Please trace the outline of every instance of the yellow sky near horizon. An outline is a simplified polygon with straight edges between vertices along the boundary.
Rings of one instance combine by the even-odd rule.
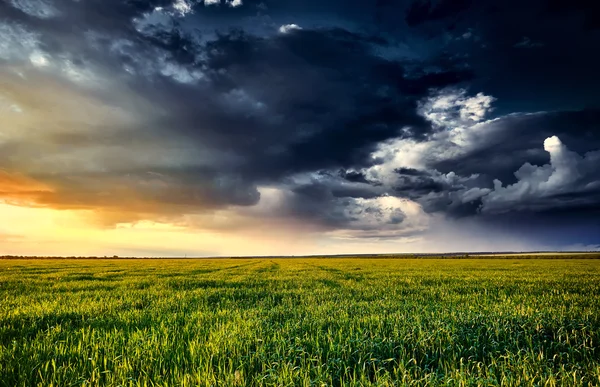
[[[250,237],[231,233],[187,229],[176,225],[146,221],[119,224],[113,227],[101,228],[90,222],[89,211],[67,210],[58,210],[47,208],[24,207],[7,204],[0,204],[0,218],[2,222],[0,229],[0,255],[78,256],[209,256],[232,255],[265,255],[276,254],[287,248],[294,250],[294,240],[299,243],[303,238],[286,238],[278,241],[267,238],[259,238],[255,235]]]
[[[476,234],[476,229],[465,224],[445,224],[431,233],[388,239],[339,237],[333,234],[292,230],[276,230],[268,227],[252,232],[241,230],[233,231],[229,230],[213,231],[183,227],[179,225],[149,221],[117,224],[111,227],[100,227],[93,220],[93,214],[86,210],[62,210],[16,206],[0,202],[0,255],[53,256],[114,256],[159,257],[264,256],[360,254],[411,253],[428,253],[462,251],[521,251],[532,250],[526,242],[500,233],[484,237]],[[541,246],[533,250],[543,250]]]

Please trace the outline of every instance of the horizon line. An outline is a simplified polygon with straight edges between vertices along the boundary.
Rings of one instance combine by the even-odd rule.
[[[540,250],[538,251],[499,251],[455,252],[423,253],[392,253],[370,254],[321,254],[299,255],[251,255],[229,256],[225,255],[221,256],[197,256],[193,255],[189,256],[127,256],[111,255],[97,256],[51,255],[47,256],[33,255],[11,255],[13,254],[0,255],[0,259],[109,259],[113,260],[142,259],[274,259],[322,258],[414,258],[439,257],[451,257],[466,258],[482,256],[487,256],[491,257],[498,256],[522,255],[524,256],[548,254],[573,255],[577,255],[598,254],[600,259],[600,251],[588,250],[572,251],[550,250]]]

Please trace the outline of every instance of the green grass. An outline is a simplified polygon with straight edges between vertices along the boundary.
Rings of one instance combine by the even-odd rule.
[[[578,259],[528,260],[512,259],[437,260],[433,259],[239,259],[227,260],[0,260],[0,386],[233,386],[237,385],[278,386],[463,385],[552,386],[600,385],[600,260]]]

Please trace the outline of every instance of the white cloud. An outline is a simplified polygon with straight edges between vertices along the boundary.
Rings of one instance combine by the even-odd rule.
[[[590,152],[583,157],[569,150],[555,135],[544,140],[544,148],[550,155],[550,163],[542,166],[536,166],[526,163],[514,174],[518,181],[511,185],[503,186],[501,181],[494,180],[494,190],[482,198],[482,212],[499,213],[517,209],[542,209],[564,204],[551,199],[556,196],[573,194],[600,189],[600,182],[595,175],[597,168],[600,163],[600,151]]]
[[[430,144],[427,142],[419,142],[407,139],[396,139],[383,143],[381,143],[371,156],[373,160],[377,160],[380,162],[365,171],[368,178],[375,181],[379,181],[386,185],[391,185],[397,180],[397,175],[394,170],[402,167],[419,169],[423,167],[423,154],[428,151]]]
[[[380,144],[376,150],[370,155],[376,164],[365,170],[366,175],[369,179],[383,183],[386,186],[392,186],[397,182],[398,176],[395,169],[402,168],[411,168],[419,170],[428,170],[433,177],[442,182],[450,184],[457,184],[476,177],[477,176],[461,177],[452,172],[447,174],[443,174],[435,170],[430,170],[427,166],[429,158],[433,156],[441,160],[449,158],[463,150],[452,142],[452,138],[447,135],[434,136],[430,141],[424,141],[420,142],[412,139],[396,139]]]
[[[184,16],[188,14],[193,12],[192,5],[188,0],[176,0],[173,4],[173,8],[180,16]]]
[[[64,57],[59,63],[60,69],[63,75],[70,80],[75,83],[86,86],[99,86],[101,83],[100,77],[89,67],[91,65],[88,63],[84,63],[76,64],[74,61],[67,57]]]
[[[35,50],[29,57],[30,62],[36,67],[45,67],[49,65],[50,61],[49,56],[41,51],[40,51]]]
[[[479,122],[483,120],[485,116],[491,109],[491,105],[495,98],[485,95],[482,93],[478,93],[476,96],[463,99],[460,102],[462,105],[460,109],[460,116],[462,120],[468,121]]]
[[[25,64],[30,64],[33,68],[47,72],[52,72],[80,85],[100,85],[99,76],[87,61],[75,60],[71,55],[67,54],[52,57],[40,48],[41,46],[39,34],[33,33],[18,24],[4,24],[0,23],[0,58],[10,62]],[[24,71],[18,73],[22,78],[26,77]]]
[[[39,34],[33,33],[18,24],[0,23],[0,58],[9,61],[16,61],[27,60],[32,53],[39,52],[39,47],[40,43],[39,38]]]
[[[107,49],[111,54],[128,58],[128,64],[123,67],[129,74],[140,75],[146,77],[152,77],[159,74],[163,76],[169,77],[180,83],[192,84],[203,78],[204,74],[200,70],[180,64],[174,60],[166,50],[155,48],[145,50],[133,41],[125,39],[119,39],[111,42]],[[99,46],[95,49],[102,50],[102,46]]]
[[[170,7],[155,7],[152,11],[144,13],[141,17],[133,18],[133,24],[137,31],[145,35],[151,35],[155,37],[157,32],[168,32],[175,28],[175,24],[174,19],[185,17],[194,12],[194,5],[198,2],[191,0],[175,0]],[[227,0],[227,4],[231,7],[235,8],[243,5],[242,0]],[[221,0],[204,0],[204,6],[219,5]]]
[[[160,73],[165,76],[170,77],[174,80],[180,83],[185,83],[190,84],[202,79],[204,75],[201,71],[193,70],[189,69],[174,62],[164,60],[161,64]]]
[[[396,179],[394,169],[403,167],[421,169],[430,169],[426,166],[454,159],[455,160],[476,150],[497,146],[498,139],[506,138],[501,134],[514,126],[523,127],[525,123],[531,122],[534,126],[537,119],[547,114],[545,111],[535,113],[516,113],[485,121],[467,123],[463,126],[455,127],[451,130],[440,130],[431,134],[427,140],[419,141],[409,138],[395,138],[379,144],[372,157],[378,164],[368,170],[374,180]],[[449,106],[447,100],[441,99],[436,106]]]
[[[144,35],[149,36],[154,35],[158,32],[166,32],[170,31],[174,28],[173,13],[169,12],[165,9],[161,7],[156,7],[153,11],[144,13],[141,17],[135,18],[133,20],[133,24],[136,30]],[[179,10],[176,14],[180,14]]]
[[[460,197],[462,203],[468,203],[476,200],[490,193],[492,189],[486,188],[481,188],[475,187],[470,189],[469,189],[462,193]]]
[[[450,129],[465,126],[472,125],[483,120],[488,112],[492,110],[491,105],[495,100],[494,97],[479,93],[471,97],[467,96],[466,90],[449,88],[437,92],[419,103],[418,113],[438,127],[444,127]]]
[[[460,176],[452,172],[443,174],[428,167],[430,164],[458,157],[472,149],[479,148],[488,143],[491,133],[510,125],[512,117],[503,117],[500,121],[494,120],[480,123],[450,131],[442,131],[432,136],[431,140],[419,142],[409,139],[397,139],[381,144],[371,157],[379,163],[363,171],[368,179],[382,183],[381,189],[390,193],[399,183],[398,168],[412,168],[427,172],[427,178],[453,188],[444,199],[448,206],[464,204],[478,200],[482,202],[481,211],[485,213],[499,213],[517,210],[538,210],[560,206],[567,206],[577,204],[579,200],[584,200],[585,194],[579,199],[577,194],[600,190],[600,179],[595,166],[600,164],[600,151],[590,152],[583,156],[571,151],[555,136],[548,137],[544,142],[544,150],[550,154],[550,163],[542,166],[537,166],[526,163],[514,173],[518,181],[514,184],[506,186],[496,179],[493,187],[479,186],[478,175]],[[439,193],[432,192],[417,200],[424,205],[430,200],[439,200]],[[560,195],[567,199],[556,199]],[[518,115],[517,119],[525,116]]]
[[[11,5],[14,7],[31,16],[44,19],[55,17],[61,14],[60,13],[51,0],[10,0]]]
[[[299,30],[303,29],[299,26],[295,24],[286,24],[288,25],[284,25],[280,26],[279,31],[281,33],[288,33],[295,30]]]

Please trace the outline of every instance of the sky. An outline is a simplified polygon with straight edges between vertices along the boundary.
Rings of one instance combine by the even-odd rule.
[[[0,255],[197,256],[278,255],[482,251],[600,250],[600,4],[584,0],[477,1],[471,0],[6,0],[0,3]]]

